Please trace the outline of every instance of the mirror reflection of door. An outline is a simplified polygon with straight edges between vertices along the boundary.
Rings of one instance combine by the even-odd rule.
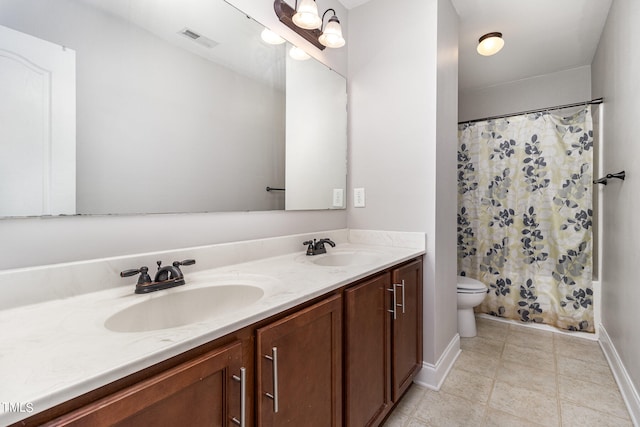
[[[75,214],[75,55],[74,51],[0,25],[0,216],[31,216],[65,214]]]

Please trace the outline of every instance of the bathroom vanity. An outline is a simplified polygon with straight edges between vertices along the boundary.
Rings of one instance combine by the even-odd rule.
[[[408,233],[401,237],[341,230],[329,236],[338,244],[324,255],[306,257],[302,251],[212,268],[196,256],[217,248],[201,248],[182,254],[196,259],[203,270],[185,275],[188,284],[151,295],[133,295],[134,286],[121,286],[111,289],[0,311],[0,325],[5,325],[9,316],[18,323],[22,316],[47,316],[67,309],[67,314],[34,332],[30,324],[24,331],[24,341],[35,340],[45,349],[55,349],[57,354],[27,355],[24,360],[30,372],[8,374],[12,366],[1,366],[2,374],[9,375],[9,387],[0,398],[32,403],[35,414],[0,413],[3,424],[11,416],[16,425],[234,425],[255,426],[304,425],[359,426],[381,424],[405,391],[422,365],[422,257],[425,249]],[[214,286],[224,286],[230,283],[251,282],[265,293],[258,301],[219,316],[157,330],[150,326],[130,325],[134,332],[109,330],[104,320],[149,300]],[[69,329],[69,322],[83,317],[86,323]],[[303,240],[297,235],[285,241],[300,244]],[[66,328],[57,334],[47,328],[60,329],[61,325]],[[10,382],[23,377],[24,385]],[[81,313],[69,313],[74,305]],[[223,249],[237,251],[233,244]],[[32,366],[39,360],[45,367]],[[120,266],[132,260],[118,260]],[[261,247],[272,243],[257,241]]]

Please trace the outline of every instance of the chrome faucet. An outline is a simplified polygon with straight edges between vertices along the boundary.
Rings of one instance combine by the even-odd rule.
[[[324,238],[316,241],[315,239],[303,242],[303,245],[308,245],[306,255],[309,256],[317,255],[326,253],[325,244],[328,244],[334,248],[336,244],[328,238]]]
[[[196,260],[190,259],[182,261],[175,261],[169,266],[162,267],[162,261],[157,261],[158,270],[152,282],[148,272],[148,267],[144,266],[137,269],[121,271],[120,277],[128,277],[136,274],[140,274],[136,286],[135,293],[142,294],[170,288],[185,284],[184,276],[179,267],[185,265],[194,265]]]

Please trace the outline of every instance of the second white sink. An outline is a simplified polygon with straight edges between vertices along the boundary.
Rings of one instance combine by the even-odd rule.
[[[139,332],[157,330],[182,326],[215,317],[247,306],[261,299],[264,295],[263,288],[244,284],[230,284],[189,289],[176,288],[162,295],[155,295],[149,294],[148,299],[128,307],[114,314],[105,321],[104,326],[108,329],[115,332]]]
[[[359,266],[377,263],[381,259],[381,255],[375,252],[357,251],[333,251],[326,254],[309,257],[306,260],[314,264],[322,266],[330,266],[334,267],[341,266]]]

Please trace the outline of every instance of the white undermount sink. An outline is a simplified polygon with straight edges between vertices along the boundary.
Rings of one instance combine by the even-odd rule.
[[[359,251],[332,251],[325,254],[307,257],[307,261],[320,266],[329,266],[333,267],[344,266],[359,266],[373,264],[379,262],[382,255],[375,252]]]
[[[147,298],[143,301],[130,306],[114,314],[105,321],[104,326],[108,329],[115,332],[138,332],[158,330],[182,326],[198,322],[243,308],[261,299],[264,295],[263,289],[259,287],[245,284],[226,284],[188,289],[174,288],[165,293],[157,295],[147,294],[143,298]]]

